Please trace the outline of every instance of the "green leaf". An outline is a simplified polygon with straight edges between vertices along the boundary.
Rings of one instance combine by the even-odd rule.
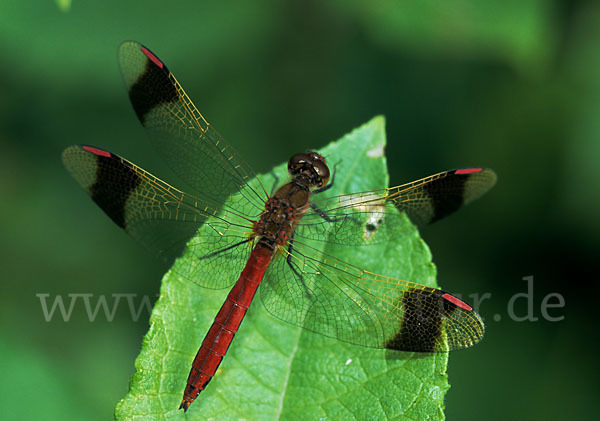
[[[239,419],[311,419],[327,417],[337,419],[395,418],[410,419],[443,419],[443,398],[449,387],[446,374],[447,354],[433,354],[427,355],[363,348],[318,335],[276,319],[267,312],[257,295],[214,379],[191,406],[187,414],[178,409],[192,361],[205,335],[228,292],[204,289],[184,281],[172,269],[163,279],[161,295],[154,308],[149,329],[136,362],[137,371],[131,382],[129,394],[116,406],[116,419]],[[337,163],[337,173],[331,195],[385,187],[388,181],[384,151],[385,141],[384,118],[377,117],[339,140],[320,150],[332,165]],[[413,225],[404,217],[404,223],[396,229],[398,234],[391,243],[363,247],[337,247],[335,256],[372,271],[435,286],[435,268],[431,262],[430,252]],[[260,176],[265,186],[273,185],[273,176]],[[175,265],[191,265],[184,255]],[[281,176],[286,171],[283,163],[275,172]],[[228,274],[234,282],[240,275],[232,271]]]

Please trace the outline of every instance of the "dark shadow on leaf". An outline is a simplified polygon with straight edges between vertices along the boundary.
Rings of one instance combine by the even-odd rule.
[[[386,350],[385,355],[386,360],[389,361],[405,360],[406,361],[413,360],[417,360],[429,357],[433,354],[427,353],[405,352],[402,351]]]

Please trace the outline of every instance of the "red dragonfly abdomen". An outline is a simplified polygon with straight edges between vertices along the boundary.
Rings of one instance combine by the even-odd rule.
[[[259,241],[253,250],[247,263],[238,280],[228,295],[204,339],[200,348],[193,362],[180,408],[187,410],[189,406],[210,381],[216,372],[242,321],[261,282],[273,255],[273,250]]]

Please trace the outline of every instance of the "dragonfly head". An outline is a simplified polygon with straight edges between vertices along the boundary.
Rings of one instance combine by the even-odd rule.
[[[299,179],[308,185],[309,188],[318,188],[327,185],[330,177],[330,172],[325,162],[324,157],[314,152],[309,152],[307,153],[299,153],[292,156],[288,163],[288,169],[290,176],[294,179]]]

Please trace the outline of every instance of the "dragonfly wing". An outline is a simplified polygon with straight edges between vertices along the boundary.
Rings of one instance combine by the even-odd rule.
[[[353,300],[352,296],[357,294],[354,290],[342,284],[337,284],[326,275],[319,272],[318,268],[307,259],[294,252],[289,265],[285,256],[289,256],[284,250],[283,255],[273,261],[265,274],[260,290],[262,302],[268,311],[274,316],[286,322],[294,324],[313,332],[363,346],[380,347],[383,342],[383,333],[374,318]]]
[[[187,248],[190,260],[198,264],[188,265],[177,265],[180,275],[200,285],[211,288],[223,288],[231,285],[236,280],[226,276],[207,276],[208,269],[213,268],[213,272],[223,270],[223,264],[217,258],[229,258],[242,269],[246,255],[236,260],[237,254],[246,253],[246,247],[227,248],[246,239],[251,232],[251,221],[241,214],[225,211],[220,213],[214,204],[199,200],[171,186],[130,162],[114,154],[94,147],[73,145],[63,151],[63,163],[74,178],[113,221],[135,239],[169,263],[182,255]],[[198,228],[203,223],[207,226],[202,237],[197,236]],[[207,250],[224,252],[211,255]]]
[[[247,185],[249,181],[255,178],[254,172],[223,139],[198,111],[179,83],[163,62],[147,48],[138,43],[130,41],[122,44],[119,50],[119,62],[129,97],[137,116],[161,154],[174,171],[193,189],[196,196],[200,198],[208,198],[219,204],[223,204],[231,195],[236,194],[235,208],[250,213],[252,207],[261,210],[268,196],[259,181],[254,187]]]
[[[403,185],[386,189],[386,200],[392,202],[400,211],[405,212],[414,223],[420,226],[434,222],[451,214],[463,206],[480,197],[494,186],[497,178],[493,170],[486,168],[465,168],[446,171]]]
[[[484,325],[478,314],[467,304],[452,295],[441,290],[365,271],[330,256],[322,256],[319,251],[294,240],[294,251],[289,259],[281,258],[274,261],[265,276],[264,284],[261,288],[261,299],[270,313],[284,321],[298,325],[308,330],[344,341],[364,346],[414,352],[443,352],[472,346],[482,339],[484,332]]]
[[[385,190],[348,195],[331,198],[325,203],[314,203],[319,208],[308,212],[303,217],[295,232],[295,238],[345,245],[355,245],[376,244],[388,241],[395,235],[402,235],[398,230],[402,225],[399,220],[405,217],[398,212],[394,205],[385,200]]]
[[[415,225],[421,226],[434,222],[450,214],[486,193],[495,184],[496,176],[492,170],[480,168],[469,168],[442,172],[404,185],[384,189],[337,196],[321,199],[317,194],[313,202],[313,207],[303,218],[296,230],[297,238],[301,238],[338,244],[359,245],[388,241],[392,236],[401,235],[397,230],[403,217],[397,210],[407,215]]]

